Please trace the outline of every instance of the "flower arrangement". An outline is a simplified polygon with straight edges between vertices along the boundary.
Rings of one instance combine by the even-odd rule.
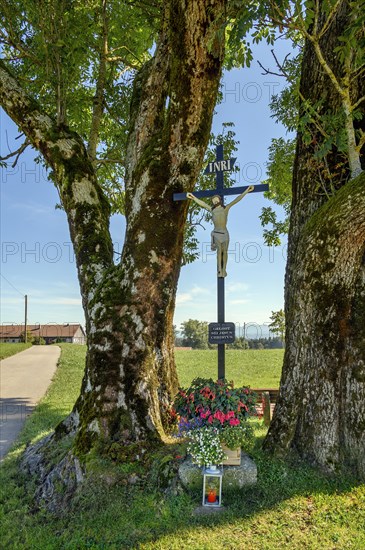
[[[200,466],[216,464],[220,464],[226,456],[222,448],[219,436],[219,432],[218,429],[210,426],[204,426],[200,428],[187,431],[186,434],[189,438],[188,453],[192,455],[194,462]]]
[[[224,380],[219,380],[196,378],[188,389],[180,388],[174,402],[174,410],[179,418],[179,435],[188,436],[190,441],[188,451],[193,457],[194,462],[200,465],[219,464],[225,457],[222,444],[232,449],[242,446],[252,435],[252,430],[246,421],[251,416],[256,415],[255,405],[256,401],[256,396],[248,387],[234,388],[233,382],[228,382]]]

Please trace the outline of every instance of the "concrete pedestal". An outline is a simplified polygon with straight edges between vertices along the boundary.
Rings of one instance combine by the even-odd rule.
[[[223,492],[225,490],[240,489],[246,486],[254,485],[257,481],[257,469],[256,465],[252,459],[243,453],[241,455],[241,464],[238,466],[224,466],[223,483]],[[180,465],[178,474],[182,485],[186,488],[191,489],[201,489],[203,481],[202,468],[192,463],[191,458],[188,458]]]

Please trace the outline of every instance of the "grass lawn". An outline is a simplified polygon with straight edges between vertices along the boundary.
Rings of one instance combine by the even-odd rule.
[[[226,350],[226,379],[234,381],[236,386],[249,386],[253,388],[278,388],[280,380],[284,351],[280,349],[276,350]],[[188,386],[193,378],[197,377],[217,379],[217,350],[176,350],[175,355],[180,385],[183,387]]]
[[[144,480],[140,463],[114,463],[92,459],[88,462],[92,477],[92,483],[85,484],[74,500],[67,515],[59,518],[51,516],[44,511],[33,511],[31,496],[33,487],[25,482],[17,468],[17,460],[27,440],[34,440],[46,433],[66,414],[79,391],[83,369],[84,348],[65,344],[62,348],[61,362],[54,380],[47,394],[33,416],[29,419],[16,447],[1,468],[2,485],[0,508],[2,548],[17,549],[125,549],[183,549],[204,550],[219,549],[272,550],[285,548],[322,550],[359,549],[365,548],[365,486],[344,478],[328,478],[302,464],[290,464],[272,460],[261,453],[260,446],[265,430],[260,422],[256,422],[256,443],[251,452],[258,466],[258,483],[255,487],[223,495],[225,510],[217,515],[200,516],[193,513],[200,504],[200,494],[181,494],[165,496],[160,488],[156,487],[149,474]],[[138,475],[137,483],[131,485],[127,479],[132,474]],[[175,452],[171,460],[179,460]]]
[[[30,343],[0,343],[0,360],[1,360],[16,354],[32,346],[32,344]]]

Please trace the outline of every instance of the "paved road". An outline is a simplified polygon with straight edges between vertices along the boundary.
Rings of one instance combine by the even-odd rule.
[[[45,393],[56,370],[61,349],[57,346],[34,346],[0,362],[0,461],[2,460],[19,433],[26,419],[30,414],[39,400]]]

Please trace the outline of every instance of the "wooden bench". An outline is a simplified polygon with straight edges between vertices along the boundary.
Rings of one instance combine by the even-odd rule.
[[[265,425],[269,425],[271,421],[272,416],[279,393],[279,389],[275,389],[271,388],[267,389],[265,388],[253,389],[252,387],[252,391],[256,393],[258,397],[256,406],[256,410],[259,417],[263,417]]]

